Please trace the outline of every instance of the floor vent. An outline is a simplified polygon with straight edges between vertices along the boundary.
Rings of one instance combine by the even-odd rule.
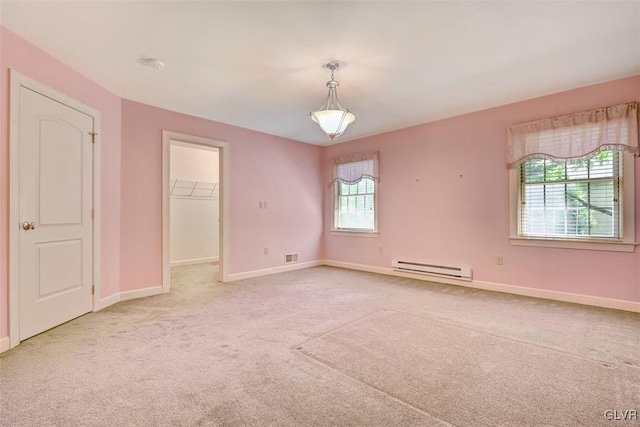
[[[289,254],[285,254],[285,264],[294,263],[298,262],[299,258],[299,254],[297,253],[293,253]]]
[[[452,278],[470,281],[472,280],[472,271],[470,267],[454,266],[449,266],[412,261],[400,260],[392,260],[392,266],[394,270],[401,271]]]

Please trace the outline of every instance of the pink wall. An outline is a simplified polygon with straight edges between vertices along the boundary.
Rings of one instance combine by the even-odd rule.
[[[102,175],[102,297],[161,284],[161,130],[165,129],[219,139],[230,143],[230,274],[284,265],[284,252],[300,252],[301,262],[319,259],[322,224],[321,148],[228,125],[160,109],[119,98],[13,33],[0,26],[0,66],[2,85],[1,97],[0,172],[0,293],[0,338],[8,336],[8,294],[9,138],[8,134],[9,100],[9,69],[13,69],[102,112]],[[269,202],[269,210],[258,210],[260,200]],[[270,247],[270,255],[263,255],[264,246]]]
[[[168,130],[225,141],[230,144],[230,189],[229,193],[230,225],[230,274],[284,265],[284,252],[299,252],[301,262],[319,259],[322,225],[321,148],[249,130],[165,110],[127,100],[122,100],[122,195],[121,254],[121,291],[161,285],[161,157],[161,130]],[[259,201],[267,201],[269,208],[265,210],[259,209]],[[264,246],[269,247],[269,255],[263,255]]]
[[[354,152],[380,150],[379,238],[331,236],[332,192],[324,185],[324,259],[390,268],[392,257],[406,257],[444,263],[460,263],[472,266],[475,280],[640,302],[640,250],[631,253],[511,246],[509,240],[508,172],[505,165],[506,129],[509,124],[640,99],[640,75],[534,99],[331,146],[324,150],[324,182],[329,182],[330,161],[333,157]],[[640,237],[640,159],[636,159],[636,234]],[[504,256],[504,266],[495,265],[496,254]],[[380,245],[384,253],[377,253]]]
[[[9,179],[9,130],[8,126],[9,110],[9,69],[13,69],[102,112],[102,133],[101,137],[102,225],[101,229],[102,243],[102,269],[101,280],[103,297],[117,293],[119,289],[120,262],[120,163],[121,101],[119,97],[106,90],[13,33],[0,26],[0,76],[1,80],[0,103],[1,128],[0,137],[0,311],[0,338],[8,336],[8,275],[9,197],[8,193]]]
[[[327,259],[389,268],[392,257],[408,257],[472,265],[477,280],[640,302],[640,251],[631,253],[516,247],[508,243],[508,175],[505,165],[506,126],[511,123],[633,100],[640,100],[640,76],[587,87],[332,146],[322,148],[120,99],[44,52],[0,26],[0,202],[0,338],[8,335],[8,162],[9,68],[14,69],[102,112],[102,233],[102,295],[161,285],[161,130],[166,129],[230,142],[230,274],[281,266],[284,252],[300,252],[302,262]],[[379,239],[331,236],[331,190],[326,186],[330,159],[337,155],[372,149],[381,150]],[[640,173],[636,173],[636,234],[640,236]],[[495,266],[495,255],[504,256],[504,266]],[[269,202],[268,210],[257,209],[259,200]],[[269,247],[271,255],[263,255],[263,247]]]

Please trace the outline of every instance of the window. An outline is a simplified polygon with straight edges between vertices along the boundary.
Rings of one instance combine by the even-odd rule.
[[[333,159],[333,179],[330,184],[333,190],[334,201],[333,232],[370,237],[377,237],[377,222],[378,160],[378,151],[366,153],[358,153]]]
[[[513,125],[508,127],[507,166],[510,170],[510,204],[511,208],[510,235],[511,243],[515,245],[541,246],[634,252],[635,246],[635,223],[634,154],[639,156],[637,118],[637,103],[633,102]]]
[[[530,237],[553,238],[584,238],[620,240],[622,228],[622,194],[621,190],[622,166],[620,151],[607,150],[598,153],[592,158],[573,162],[538,159],[529,160],[522,163],[519,168],[519,235]]]
[[[376,186],[374,180],[370,178],[362,178],[360,182],[352,184],[336,181],[335,185],[336,197],[334,218],[335,220],[334,229],[342,229],[364,231],[375,231],[375,188]]]

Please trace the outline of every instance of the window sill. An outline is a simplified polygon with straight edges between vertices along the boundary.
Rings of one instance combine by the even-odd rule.
[[[357,230],[335,229],[331,229],[331,235],[340,236],[362,237],[371,238],[379,238],[379,231],[361,231]]]
[[[612,251],[615,252],[634,252],[637,243],[611,241],[593,240],[572,240],[550,239],[539,238],[517,237],[509,237],[511,245],[518,246],[546,247],[551,248],[577,249],[586,250]]]

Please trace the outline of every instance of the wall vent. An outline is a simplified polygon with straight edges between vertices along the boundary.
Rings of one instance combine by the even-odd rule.
[[[285,264],[294,263],[298,262],[299,258],[299,253],[291,253],[289,254],[285,254]]]
[[[394,270],[415,273],[459,279],[468,281],[472,281],[472,270],[470,267],[458,266],[451,266],[404,260],[392,260],[392,266]]]

